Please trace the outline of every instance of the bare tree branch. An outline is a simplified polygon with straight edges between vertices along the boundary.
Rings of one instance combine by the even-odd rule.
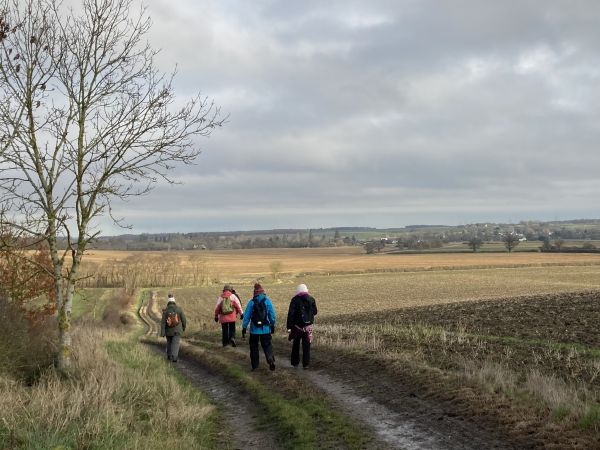
[[[93,227],[100,216],[108,214],[114,221],[112,201],[148,193],[160,179],[173,184],[172,168],[178,165],[192,164],[200,152],[195,143],[197,137],[207,137],[226,120],[213,102],[199,94],[181,106],[176,98],[173,83],[176,72],[164,74],[157,69],[154,61],[157,51],[145,42],[151,23],[143,8],[135,15],[132,10],[132,0],[82,0],[82,13],[67,12],[59,0],[0,0],[0,206],[15,217],[9,224],[21,232],[46,239],[52,257],[62,345],[68,347],[72,294],[81,260],[88,244],[98,237],[99,231]],[[61,239],[65,240],[66,248],[58,244]]]

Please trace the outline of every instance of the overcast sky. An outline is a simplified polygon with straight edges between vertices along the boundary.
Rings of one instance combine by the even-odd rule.
[[[197,140],[202,152],[197,166],[179,168],[174,174],[184,185],[159,185],[151,194],[117,207],[117,211],[134,227],[132,232],[193,231],[350,226],[397,227],[412,224],[454,224],[493,221],[545,220],[598,217],[600,196],[600,3],[595,1],[383,1],[151,0],[147,10],[153,21],[149,42],[162,50],[158,62],[163,71],[180,68],[175,83],[179,96],[186,98],[199,91],[213,99],[229,117],[228,124],[208,138]],[[103,224],[105,234],[121,233],[117,228]]]

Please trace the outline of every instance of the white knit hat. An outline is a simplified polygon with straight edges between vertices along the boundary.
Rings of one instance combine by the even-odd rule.
[[[296,290],[296,294],[304,293],[308,293],[308,289],[306,285],[305,284],[301,284],[297,286]]]

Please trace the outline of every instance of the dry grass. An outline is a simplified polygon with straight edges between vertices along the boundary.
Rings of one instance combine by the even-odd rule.
[[[179,448],[205,448],[210,442],[210,417],[214,408],[191,389],[179,383],[167,366],[130,339],[126,341],[117,331],[97,328],[76,331],[74,338],[74,376],[69,379],[62,378],[50,369],[34,386],[28,387],[11,378],[0,378],[0,440],[10,448],[137,448],[163,448],[169,444]],[[108,355],[106,342],[111,342]]]

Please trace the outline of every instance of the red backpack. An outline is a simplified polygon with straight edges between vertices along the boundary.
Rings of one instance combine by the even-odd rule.
[[[173,328],[178,326],[180,323],[180,319],[179,314],[175,311],[169,311],[167,315],[166,323],[167,327]]]

